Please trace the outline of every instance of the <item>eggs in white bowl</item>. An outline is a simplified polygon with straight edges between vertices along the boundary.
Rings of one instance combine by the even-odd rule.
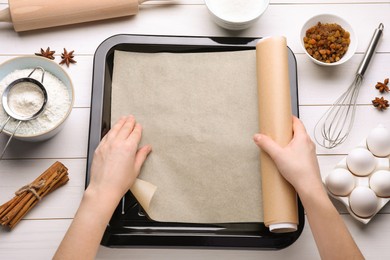
[[[386,128],[384,126],[380,125],[372,130],[369,134],[367,138],[367,146],[370,151],[376,156],[381,157],[385,157],[390,155],[390,131]]]
[[[376,166],[376,162],[375,158],[372,153],[368,150],[363,148],[357,148],[353,150],[348,154],[346,161],[348,169],[353,173],[358,176],[366,176],[370,174],[375,168]]]
[[[355,179],[351,173],[346,169],[340,168],[336,168],[327,176],[325,181],[328,188],[331,193],[337,196],[345,196],[349,195],[354,188],[355,186]]]
[[[374,191],[367,187],[361,186],[363,187],[356,187],[351,193],[349,200],[351,210],[357,215],[363,218],[371,217],[371,216],[375,214],[379,203],[378,202],[378,198],[375,193]]]
[[[390,130],[380,125],[370,132],[366,139],[337,164],[333,170],[323,177],[323,182],[330,196],[342,202],[353,217],[363,223],[367,224],[386,204],[390,199]]]
[[[382,197],[390,197],[390,171],[388,170],[379,170],[372,174],[369,181],[369,185],[371,189],[375,192],[377,196]]]

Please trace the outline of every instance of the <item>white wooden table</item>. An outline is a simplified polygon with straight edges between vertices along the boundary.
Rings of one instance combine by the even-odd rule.
[[[56,61],[60,61],[59,55],[64,47],[68,50],[75,50],[77,64],[67,69],[74,82],[76,99],[72,113],[63,130],[51,140],[41,143],[27,143],[16,141],[11,143],[4,160],[0,161],[0,204],[10,199],[15,190],[31,181],[57,160],[61,161],[69,168],[70,182],[38,204],[11,233],[0,229],[0,259],[50,259],[55,251],[71,222],[83,194],[85,179],[92,76],[93,55],[99,44],[110,36],[123,33],[130,34],[257,37],[258,36],[285,35],[298,63],[298,75],[300,114],[308,130],[312,132],[315,123],[328,106],[343,92],[350,83],[367,47],[374,30],[382,21],[385,26],[384,34],[364,81],[358,101],[356,121],[348,141],[344,145],[329,151],[318,147],[317,153],[323,175],[327,172],[371,131],[380,122],[390,129],[390,110],[382,113],[372,107],[371,101],[378,93],[374,86],[376,82],[390,76],[390,0],[360,0],[356,1],[342,0],[272,0],[266,12],[254,26],[244,31],[230,32],[220,28],[212,21],[202,0],[178,0],[173,2],[164,1],[159,4],[148,3],[143,6],[138,16],[18,34],[13,31],[10,25],[0,23],[0,62],[19,56],[38,52],[40,48],[49,47],[56,52]],[[342,16],[351,23],[358,37],[358,46],[356,54],[349,62],[336,68],[326,68],[315,65],[304,54],[299,42],[300,28],[308,18],[319,13],[330,13]],[[98,253],[98,259],[304,259],[319,259],[318,253],[308,224],[304,230],[298,241],[284,250],[276,251],[154,249],[112,249],[101,247]],[[363,225],[352,218],[341,204],[334,201],[358,245],[367,259],[390,259],[390,205],[384,207],[376,217],[367,225]],[[0,0],[0,9],[7,7],[7,0]],[[0,136],[0,145],[4,146],[6,137]],[[390,99],[390,94],[385,94],[386,99]]]

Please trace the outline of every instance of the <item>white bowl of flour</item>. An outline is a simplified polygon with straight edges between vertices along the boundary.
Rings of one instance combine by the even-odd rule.
[[[27,77],[35,67],[42,67],[45,71],[44,79],[42,83],[46,90],[47,94],[47,102],[44,111],[35,119],[22,122],[16,132],[14,138],[26,141],[42,141],[51,138],[61,130],[72,109],[74,100],[74,91],[72,82],[68,74],[56,63],[48,59],[34,56],[25,56],[8,60],[0,65],[0,94],[1,96],[7,86],[18,79]],[[26,91],[19,91],[12,94],[9,98],[9,103],[12,107],[16,108],[20,114],[27,114],[33,109],[41,104],[39,93],[35,93],[30,89],[26,87]],[[4,129],[4,133],[11,134],[19,121],[11,119]],[[4,110],[0,99],[0,127],[4,124],[8,116]],[[30,77],[41,82],[42,70],[36,70]]]
[[[249,27],[257,21],[260,17],[266,10],[269,4],[269,0],[205,0],[205,3],[213,19],[217,24],[226,29],[233,30],[240,30],[245,29]]]

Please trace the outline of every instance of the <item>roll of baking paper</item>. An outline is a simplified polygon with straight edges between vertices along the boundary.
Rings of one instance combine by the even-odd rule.
[[[285,37],[270,37],[259,40],[256,47],[259,117],[259,121],[260,133],[268,135],[281,146],[286,146],[292,138],[292,119],[291,100],[288,69],[288,51]],[[264,152],[260,152],[261,166],[264,223],[273,233],[292,232],[297,230],[298,220],[297,197],[294,189],[279,173],[276,166],[271,158]]]
[[[73,0],[57,0],[53,1],[49,0],[9,0],[9,11],[14,28],[16,32],[38,29],[86,22],[133,15],[138,13],[140,0],[91,0],[87,1]]]

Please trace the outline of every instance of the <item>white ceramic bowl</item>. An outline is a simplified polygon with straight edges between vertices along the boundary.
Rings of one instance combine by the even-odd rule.
[[[269,0],[209,0],[205,0],[205,3],[214,21],[220,26],[226,29],[233,30],[242,30],[247,28],[254,24],[266,10],[269,4]]]
[[[350,59],[354,54],[357,48],[357,40],[356,35],[353,30],[350,24],[340,17],[335,15],[329,14],[321,14],[313,17],[308,20],[304,24],[301,29],[300,36],[300,40],[302,47],[309,58],[314,62],[319,65],[326,66],[336,66],[344,63]],[[304,44],[303,38],[304,38],[308,29],[318,24],[318,22],[325,23],[335,23],[340,25],[344,29],[350,33],[350,43],[347,51],[344,55],[339,61],[331,63],[327,63],[317,60],[310,55],[305,49]]]
[[[54,126],[47,130],[35,135],[23,135],[16,133],[14,138],[25,141],[30,141],[34,142],[46,140],[52,137],[56,134],[63,128],[64,124],[70,113],[72,109],[74,101],[74,91],[73,84],[69,76],[66,71],[55,62],[46,58],[35,56],[24,56],[11,59],[0,64],[0,82],[8,75],[16,70],[30,69],[37,67],[42,67],[45,71],[49,72],[54,76],[58,78],[67,88],[68,93],[70,98],[70,104],[69,108],[64,117]],[[5,130],[4,133],[11,135],[11,133]],[[1,126],[5,122],[0,122]],[[1,91],[0,95],[2,95],[2,91]],[[1,107],[0,105],[0,109],[4,109]]]

